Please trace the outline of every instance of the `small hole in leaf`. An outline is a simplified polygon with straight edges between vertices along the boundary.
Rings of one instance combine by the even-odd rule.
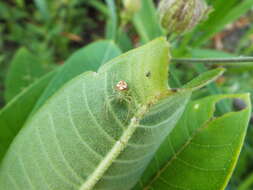
[[[241,99],[235,98],[237,99],[233,99],[233,107],[236,111],[240,111],[246,108],[247,106],[245,102]]]
[[[151,77],[151,72],[149,70],[146,74],[146,77],[149,78]]]
[[[223,99],[216,103],[215,107],[215,111],[214,116],[216,117],[220,117],[225,114],[231,112],[240,111],[246,108],[247,106],[245,102],[241,99],[237,98],[225,98],[227,99]]]
[[[178,92],[179,89],[177,88],[171,88],[170,90],[175,93]]]

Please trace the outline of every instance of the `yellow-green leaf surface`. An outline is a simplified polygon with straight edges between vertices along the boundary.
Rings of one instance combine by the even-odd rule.
[[[0,112],[0,132],[1,130],[0,137],[0,161],[1,161],[9,146],[24,124],[33,108],[35,105],[38,99],[49,83],[50,81],[56,73],[56,71],[53,71],[32,84],[24,90],[18,95],[9,102]]]
[[[249,94],[240,94],[238,95],[222,95],[212,96],[199,100],[191,102],[187,107],[182,117],[174,129],[162,144],[153,160],[148,167],[135,189],[156,190],[176,190],[180,189],[195,190],[224,190],[231,176],[241,150],[250,117],[251,108]],[[238,112],[229,112],[222,116],[216,117],[214,115],[216,103],[226,98],[238,98],[243,100],[248,107]]]
[[[28,190],[32,189],[41,190],[89,190],[93,189],[116,190],[129,190],[135,185],[160,145],[172,130],[182,114],[191,94],[191,90],[183,90],[173,94],[167,85],[168,81],[169,46],[163,37],[114,59],[100,68],[98,72],[87,72],[78,76],[68,83],[43,105],[27,123],[12,144],[0,167],[0,186],[6,190]],[[123,79],[128,85],[128,90],[120,91],[116,89],[116,84]]]

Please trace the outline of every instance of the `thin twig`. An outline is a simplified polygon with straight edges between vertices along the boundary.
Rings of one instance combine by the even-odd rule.
[[[252,62],[253,64],[253,57],[237,57],[235,58],[172,58],[171,60],[172,62],[185,63],[237,63],[248,62],[246,63]]]

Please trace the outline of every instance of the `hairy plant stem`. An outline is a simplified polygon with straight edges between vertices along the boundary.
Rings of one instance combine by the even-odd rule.
[[[240,63],[245,62],[243,63],[248,63],[252,62],[253,64],[253,57],[235,57],[233,58],[172,58],[171,60],[172,62],[185,63],[216,63]]]

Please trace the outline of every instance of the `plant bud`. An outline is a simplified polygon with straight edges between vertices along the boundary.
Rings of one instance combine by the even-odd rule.
[[[139,11],[141,7],[141,0],[123,0],[123,4],[126,11],[133,14]]]
[[[205,1],[201,0],[161,0],[159,4],[159,8],[158,8],[160,19],[161,24],[168,32],[169,33],[183,33],[193,28],[204,18],[205,18],[209,9]]]

